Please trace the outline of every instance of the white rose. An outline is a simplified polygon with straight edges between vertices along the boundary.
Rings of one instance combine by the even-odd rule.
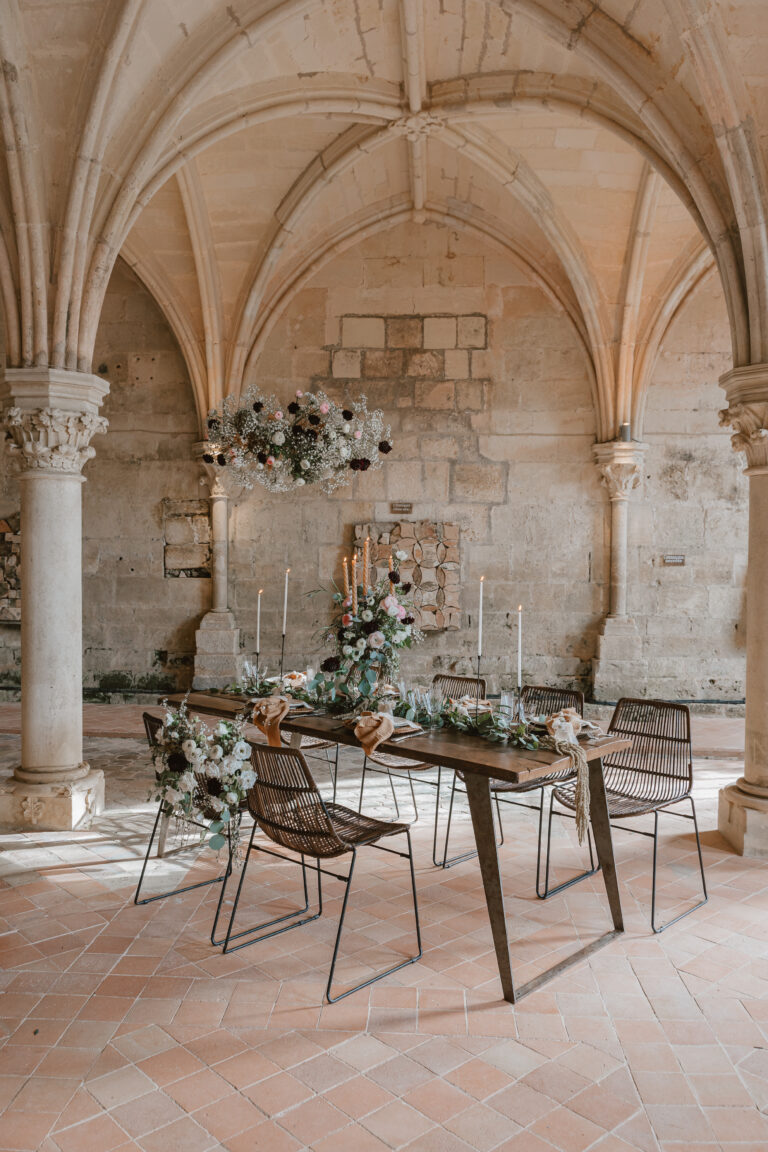
[[[234,756],[230,754],[221,761],[220,767],[223,774],[228,775],[239,769],[239,761]]]
[[[370,622],[373,618],[373,613],[369,609],[365,609],[361,614],[362,620],[365,622]]]
[[[307,470],[310,466],[308,459],[302,459],[299,465],[302,470]]]
[[[165,790],[164,799],[170,804],[175,806],[182,798],[182,794],[173,787],[167,787]]]
[[[227,791],[224,798],[229,805],[235,805],[239,802],[239,798],[236,792],[231,791]]]
[[[205,765],[205,774],[208,778],[215,779],[220,779],[220,766],[215,761],[207,761]]]
[[[240,778],[241,784],[244,789],[250,789],[254,784],[256,780],[256,773],[251,769],[243,769],[240,774]]]
[[[285,435],[282,431],[278,431],[273,434],[272,439],[273,443],[279,446],[284,444],[285,440]]]
[[[240,740],[235,746],[232,754],[238,759],[242,761],[246,760],[250,758],[251,750],[247,742]]]
[[[186,793],[192,792],[196,786],[195,776],[189,772],[185,772],[177,779],[177,787],[181,792]]]
[[[209,755],[212,760],[217,761],[221,760],[223,756],[223,749],[219,744],[215,744],[210,750]]]
[[[342,432],[347,436],[351,431],[351,425],[348,423],[344,423],[342,426]]]
[[[343,655],[347,657],[352,656],[354,649],[348,644],[343,646],[342,651]]]
[[[182,751],[189,762],[193,759],[193,754],[197,752],[197,746],[193,740],[188,739],[182,742]]]
[[[213,811],[220,814],[225,806],[220,798],[212,796],[208,798],[208,805]]]
[[[301,486],[305,485],[305,481],[303,478],[299,477],[298,479],[297,477],[296,482],[295,482],[297,486]]]
[[[366,644],[366,640],[364,637],[360,637],[356,642],[357,648],[361,650],[365,648]]]

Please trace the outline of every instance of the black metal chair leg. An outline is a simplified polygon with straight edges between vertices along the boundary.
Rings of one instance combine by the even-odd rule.
[[[435,854],[433,850],[433,862],[436,867],[449,868],[477,855],[477,851],[473,849],[463,854],[448,859],[448,850],[454,800],[457,791],[455,771],[452,782],[451,793],[444,846],[443,859],[438,862],[435,858]],[[498,797],[495,796],[496,809],[499,826],[499,838],[496,842],[498,847],[504,843],[504,836]],[[436,803],[435,820],[437,826],[439,806],[439,791]],[[436,827],[435,829],[435,842],[436,840]]]
[[[588,828],[588,844],[590,859],[590,868],[553,888],[549,888],[549,881],[551,850],[552,821],[554,813],[554,793],[550,792],[550,796],[545,863],[545,880],[543,893],[540,887],[540,861],[542,829],[543,821],[540,816],[539,827],[539,842],[537,858],[537,873],[536,894],[539,899],[547,899],[563,891],[586,878],[595,874],[600,868],[599,863],[595,864],[593,853],[591,832]],[[543,817],[543,802],[542,804],[541,814]]]
[[[410,831],[406,830],[408,845],[408,855],[411,879],[418,950],[418,954],[394,965],[382,972],[334,996],[331,995],[332,985],[347,908],[357,855],[357,848],[352,848],[352,862],[345,882],[346,887],[335,942],[326,990],[326,1002],[333,1004],[419,960],[423,954],[413,858],[413,853],[410,835]]]
[[[339,763],[340,745],[336,744],[336,748],[332,771],[333,784],[332,793],[332,799],[335,804],[336,801],[337,793],[338,775]]]
[[[145,905],[168,897],[177,895],[225,881],[226,874],[214,877],[207,880],[201,881],[149,897],[139,898],[154,841],[163,811],[163,801],[158,804],[158,810],[148,845],[133,902],[137,905]]]
[[[320,875],[318,870],[318,912],[300,920],[293,918],[303,915],[309,908],[309,903],[305,856],[301,856],[304,902],[303,907],[236,933],[232,931],[251,853],[254,849],[253,842],[257,826],[254,822],[234,901],[226,935],[223,942],[223,953],[227,954],[310,922],[320,917],[323,911]],[[291,919],[295,919],[293,923],[269,932],[262,931]],[[244,935],[253,937],[232,947],[230,941],[241,939]]]
[[[656,926],[656,894],[658,847],[658,822],[659,810],[654,812],[653,856],[651,924],[654,934],[659,934],[707,903],[708,897],[698,824],[693,797],[689,796],[693,815],[684,818],[693,820],[695,832],[700,873],[702,882],[703,899],[676,916],[665,924]],[[677,813],[671,813],[675,815],[684,815]]]

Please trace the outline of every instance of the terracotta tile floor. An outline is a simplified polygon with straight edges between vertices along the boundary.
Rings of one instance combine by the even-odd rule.
[[[91,706],[87,709],[88,759],[107,773],[108,809],[90,832],[5,836],[0,864],[0,984],[3,988],[0,1063],[0,1148],[13,1152],[207,1151],[418,1152],[766,1152],[768,1136],[768,865],[734,856],[715,831],[716,790],[740,771],[738,760],[698,759],[696,787],[711,897],[707,906],[657,938],[649,932],[650,843],[621,830],[615,833],[627,934],[513,1008],[501,1001],[477,865],[472,859],[446,872],[432,868],[430,822],[417,823],[414,836],[425,953],[422,961],[332,1007],[321,1005],[341,886],[327,881],[326,915],[303,928],[224,957],[207,940],[217,893],[212,887],[138,908],[130,902],[153,814],[145,799],[151,767],[141,741],[128,738],[142,710]],[[507,809],[502,860],[516,976],[524,979],[606,928],[608,920],[598,876],[543,904],[534,896],[535,826],[533,812]],[[343,983],[361,978],[412,948],[412,923],[403,861],[371,851],[362,853],[337,975]],[[298,894],[297,868],[259,857],[246,880],[242,918],[288,910]],[[666,912],[696,893],[690,825],[667,818],[662,848],[661,901]],[[153,886],[214,873],[212,854],[188,852],[154,864]],[[568,821],[554,839],[558,875],[583,859]],[[341,802],[356,802],[359,760],[350,752],[342,765]],[[367,810],[389,813],[387,783],[380,777],[367,793]],[[11,766],[18,755],[18,737],[0,736],[0,766]],[[456,826],[456,849],[471,841],[468,819],[462,811]],[[716,734],[713,751],[733,742],[734,728]],[[425,816],[434,794],[421,786]],[[6,730],[14,716],[3,706],[0,721]]]

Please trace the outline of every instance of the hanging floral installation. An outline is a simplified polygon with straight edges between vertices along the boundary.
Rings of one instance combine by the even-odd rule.
[[[211,410],[208,419],[208,448],[203,457],[204,462],[235,470],[239,481],[249,489],[257,482],[274,491],[289,491],[305,485],[318,484],[327,494],[348,482],[354,472],[379,468],[384,456],[391,451],[391,431],[380,410],[368,411],[365,395],[340,407],[323,392],[296,392],[295,398],[284,408],[276,397],[253,387],[239,401],[232,397],[225,398],[220,409]]]

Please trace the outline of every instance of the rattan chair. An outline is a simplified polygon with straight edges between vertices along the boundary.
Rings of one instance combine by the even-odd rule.
[[[362,811],[366,774],[373,773],[387,775],[395,807],[396,818],[401,815],[392,773],[405,773],[410,789],[415,818],[414,822],[418,821],[419,815],[412,774],[424,773],[433,769],[434,765],[378,751],[364,757],[358,806]],[[477,699],[484,699],[486,691],[486,681],[481,678],[436,673],[431,684],[440,690],[444,699],[461,697],[467,695]],[[433,831],[432,857],[434,866],[446,866],[445,861],[437,860],[437,832],[443,768],[438,767],[437,780],[424,779],[420,782],[436,788],[436,796]]]
[[[315,758],[325,763],[329,770],[332,786],[332,799],[336,800],[337,790],[338,768],[340,746],[337,742],[319,737],[314,737],[303,735],[301,739],[300,750],[311,758]],[[292,746],[292,733],[280,732],[282,743],[286,746]],[[334,756],[329,755],[331,748],[335,750]],[[324,751],[324,758],[317,754]]]
[[[249,946],[317,919],[323,913],[322,874],[344,881],[346,886],[326,989],[326,1001],[333,1003],[419,960],[423,955],[410,833],[408,824],[381,821],[334,803],[324,802],[301,750],[258,745],[252,749],[252,765],[258,777],[247,797],[254,824],[234,901],[223,948],[225,953]],[[363,846],[369,846],[409,860],[418,953],[393,965],[384,971],[333,997],[332,986],[358,849]],[[233,928],[251,854],[257,851],[285,860],[292,859],[254,842],[257,825],[270,841],[282,848],[299,854],[303,880],[304,905],[295,911],[237,932]],[[318,910],[308,915],[307,857],[314,860],[317,877]],[[353,857],[346,877],[322,867],[320,861],[332,860],[349,854]],[[384,847],[378,841],[399,834],[406,835],[408,850],[404,852]]]
[[[491,793],[495,800],[500,829],[500,843],[503,843],[503,828],[499,803],[515,804],[538,812],[540,827],[542,819],[545,786],[564,777],[563,771],[550,776],[526,783],[517,784],[505,781],[491,780]],[[575,708],[583,716],[584,698],[580,691],[537,685],[527,685],[522,688],[521,700],[526,716],[548,715],[569,707]],[[455,794],[464,794],[464,790],[457,786],[457,780],[462,781],[461,773],[454,776],[451,792],[445,838],[442,866],[449,867],[476,855],[475,849],[449,858],[448,850]],[[513,800],[512,797],[538,791],[538,802],[529,804],[523,801]],[[594,858],[590,831],[588,838],[591,866],[594,871]],[[540,862],[537,856],[537,894],[540,887]]]
[[[211,933],[211,940],[215,945],[222,942],[215,937],[227,880],[232,870],[232,843],[229,825],[226,830],[228,844],[227,863],[224,872],[210,879],[198,882],[147,897],[139,898],[156,835],[158,839],[158,859],[163,857],[165,839],[171,815],[166,804],[161,800],[158,804],[158,809],[144,859],[134,899],[134,904],[143,905],[200,888],[218,884],[222,884]],[[189,823],[205,832],[217,814],[207,803],[217,782],[207,779],[203,774],[195,773],[196,785],[195,806],[207,823],[191,819]],[[145,712],[143,718],[147,740],[151,751],[157,746],[157,736],[163,724],[161,719]],[[180,768],[189,767],[185,762]]]
[[[659,933],[706,903],[708,898],[696,811],[692,795],[693,773],[689,708],[685,705],[656,700],[623,698],[617,704],[609,725],[609,733],[630,737],[633,746],[604,759],[605,782],[609,816],[613,821],[654,813],[654,832],[628,827],[624,830],[653,838],[652,894],[651,923],[654,933]],[[704,898],[660,927],[656,925],[656,898],[659,812],[683,802],[690,803],[692,813],[670,811],[669,814],[693,821]],[[570,811],[575,811],[574,783],[567,783],[553,789],[550,800],[546,856],[545,886],[548,885],[552,818],[555,800]]]

